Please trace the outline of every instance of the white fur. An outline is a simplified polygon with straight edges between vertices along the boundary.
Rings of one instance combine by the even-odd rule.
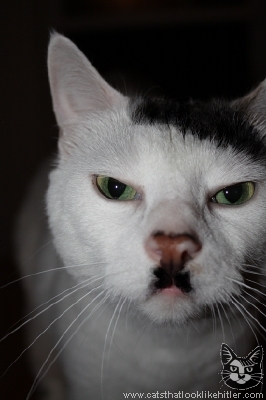
[[[59,358],[64,378],[58,386],[67,388],[64,398],[73,400],[102,399],[123,399],[123,392],[137,392],[215,390],[220,388],[220,366],[219,350],[223,340],[230,346],[235,343],[244,356],[253,345],[254,334],[237,309],[215,322],[215,336],[213,332],[213,319],[204,313],[207,306],[229,302],[232,294],[237,298],[241,288],[235,281],[243,282],[240,265],[245,261],[243,254],[249,249],[258,249],[258,256],[262,250],[261,237],[265,237],[266,197],[264,177],[259,166],[231,149],[221,150],[208,140],[200,141],[188,133],[185,139],[172,127],[135,125],[131,122],[128,112],[128,99],[109,87],[74,44],[60,35],[54,35],[50,43],[48,64],[54,108],[61,131],[57,167],[51,172],[47,201],[47,211],[56,253],[51,242],[41,250],[26,268],[27,251],[21,257],[25,274],[63,266],[67,268],[35,276],[28,284],[31,303],[39,304],[92,277],[92,282],[42,314],[40,321],[42,331],[69,307],[68,311],[51,326],[49,339],[52,348],[64,333],[58,349],[74,334]],[[202,244],[202,250],[186,267],[191,273],[194,292],[177,301],[160,293],[151,296],[149,289],[153,276],[154,263],[149,257],[144,245],[152,233],[158,231],[196,234]],[[256,192],[250,201],[238,207],[224,207],[210,202],[211,197],[224,187],[242,181],[257,181]],[[106,175],[131,185],[141,196],[140,200],[120,202],[106,199],[96,188],[94,175]],[[29,250],[30,256],[50,239],[48,233]],[[29,211],[23,216],[36,221],[34,238],[38,229],[38,221],[32,214],[32,207],[28,206]],[[25,249],[25,234],[19,246]],[[92,316],[92,310],[105,299]],[[44,355],[39,361],[39,368],[45,359]],[[47,399],[53,399],[52,389]],[[78,320],[70,326],[79,314]],[[34,203],[34,193],[30,201]]]

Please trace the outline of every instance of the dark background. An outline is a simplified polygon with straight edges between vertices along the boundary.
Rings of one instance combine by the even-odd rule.
[[[3,0],[0,8],[1,44],[1,181],[1,201],[0,286],[18,278],[12,241],[14,224],[23,195],[40,162],[56,149],[57,131],[51,105],[46,68],[46,58],[49,33],[54,29],[73,39],[107,80],[125,93],[137,93],[164,94],[174,98],[222,96],[229,98],[240,96],[253,87],[266,76],[266,2],[262,0],[69,0],[27,1]],[[31,380],[26,356],[17,361],[0,381],[0,400],[25,399]],[[15,284],[0,290],[0,338],[23,314],[23,300],[20,284]],[[25,347],[23,343],[23,333],[19,333],[0,343],[0,374],[11,364]]]

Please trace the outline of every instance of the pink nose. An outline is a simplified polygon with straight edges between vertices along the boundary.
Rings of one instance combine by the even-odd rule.
[[[167,235],[163,233],[158,233],[151,236],[148,240],[146,244],[146,249],[148,254],[153,261],[162,265],[168,265],[170,264],[180,268],[184,265],[185,262],[195,257],[201,249],[201,244],[195,238],[190,235],[186,234],[176,235]]]

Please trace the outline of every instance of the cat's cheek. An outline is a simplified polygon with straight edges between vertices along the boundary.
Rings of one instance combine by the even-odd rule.
[[[234,254],[238,257],[242,257],[246,254],[250,254],[250,250],[257,249],[259,244],[260,244],[262,235],[264,236],[264,226],[262,222],[264,218],[261,213],[258,212],[258,209],[263,210],[264,204],[257,203],[255,208],[254,205],[255,201],[252,200],[239,206],[222,206],[214,204],[213,210],[214,210],[213,216],[216,220],[216,230],[224,233],[227,244],[230,248],[233,244]],[[252,229],[256,225],[256,230]],[[220,247],[223,249],[224,245]]]
[[[244,281],[239,271],[232,267],[240,262],[232,257],[234,256],[227,251],[220,260],[212,250],[216,248],[214,243],[208,246],[203,251],[202,255],[188,266],[188,270],[190,271],[191,278],[191,282],[193,289],[193,296],[195,303],[204,306],[206,305],[211,306],[216,303],[222,302],[224,303],[229,302],[232,294],[239,295],[241,287],[233,281]]]
[[[130,247],[125,243],[125,247],[120,248],[118,243],[116,243],[112,246],[109,247],[115,249],[109,253],[112,257],[108,261],[105,268],[105,285],[109,293],[113,296],[118,298],[122,296],[130,301],[137,303],[144,301],[147,295],[147,291],[150,281],[150,271],[151,267],[150,264],[145,257],[145,255],[141,248],[140,244],[132,242]],[[108,252],[108,248],[106,246],[104,250]],[[125,251],[128,246],[129,248]]]

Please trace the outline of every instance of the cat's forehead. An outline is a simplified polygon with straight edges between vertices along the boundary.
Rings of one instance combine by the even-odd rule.
[[[240,367],[245,366],[243,367],[248,366],[252,366],[256,364],[253,360],[253,363],[251,360],[247,359],[247,357],[245,358],[241,357],[237,357],[239,358],[233,360],[230,364],[230,365]]]
[[[232,107],[229,102],[212,100],[208,102],[194,101],[180,101],[157,99],[152,98],[150,99],[132,99],[129,103],[129,111],[133,122],[137,124],[173,126],[177,128],[177,132],[181,133],[184,138],[187,134],[191,134],[201,141],[208,140],[215,143],[217,147],[226,148],[230,145],[237,153],[241,152],[246,154],[251,158],[257,160],[265,157],[266,151],[266,147],[260,134],[248,120],[247,115]]]
[[[224,103],[214,101],[210,103],[192,102],[182,103],[152,99],[143,101],[138,99],[130,102],[130,116],[133,123],[132,129],[139,140],[146,143],[146,154],[153,162],[155,170],[167,168],[173,173],[182,172],[184,177],[192,182],[203,177],[212,184],[216,181],[219,185],[252,179],[256,180],[264,179],[265,171],[265,162],[266,148],[263,139],[260,134],[241,113],[237,112]]]
[[[217,188],[241,181],[258,180],[265,178],[265,168],[261,168],[260,163],[253,160],[246,154],[242,152],[237,152],[231,145],[225,148],[217,146],[215,141],[207,139],[201,140],[189,132],[184,136],[176,126],[152,126],[138,125],[131,127],[131,135],[135,138],[131,143],[128,159],[130,168],[134,165],[134,170],[140,175],[169,186],[172,184],[178,187],[198,187],[201,185],[207,188]]]
[[[215,123],[202,120],[198,127],[192,123],[185,128],[178,123],[169,119],[168,123],[163,123],[158,116],[149,123],[143,113],[139,119],[129,106],[127,109],[104,113],[83,121],[78,127],[82,133],[81,148],[86,164],[95,169],[95,173],[107,174],[117,179],[126,179],[130,182],[138,181],[146,176],[150,180],[152,176],[156,180],[160,179],[170,183],[177,180],[181,183],[182,179],[191,183],[195,181],[204,180],[208,187],[216,182],[218,186],[239,181],[262,179],[265,168],[261,168],[261,164],[264,164],[264,155],[265,149],[262,140],[258,137],[254,138],[253,127],[249,126],[240,131],[240,121],[234,130],[230,128],[230,134],[237,137],[221,143],[222,134],[215,125]],[[245,148],[242,142],[255,141],[254,146]],[[248,135],[253,135],[252,140],[248,139]],[[203,130],[206,124],[206,131]]]

